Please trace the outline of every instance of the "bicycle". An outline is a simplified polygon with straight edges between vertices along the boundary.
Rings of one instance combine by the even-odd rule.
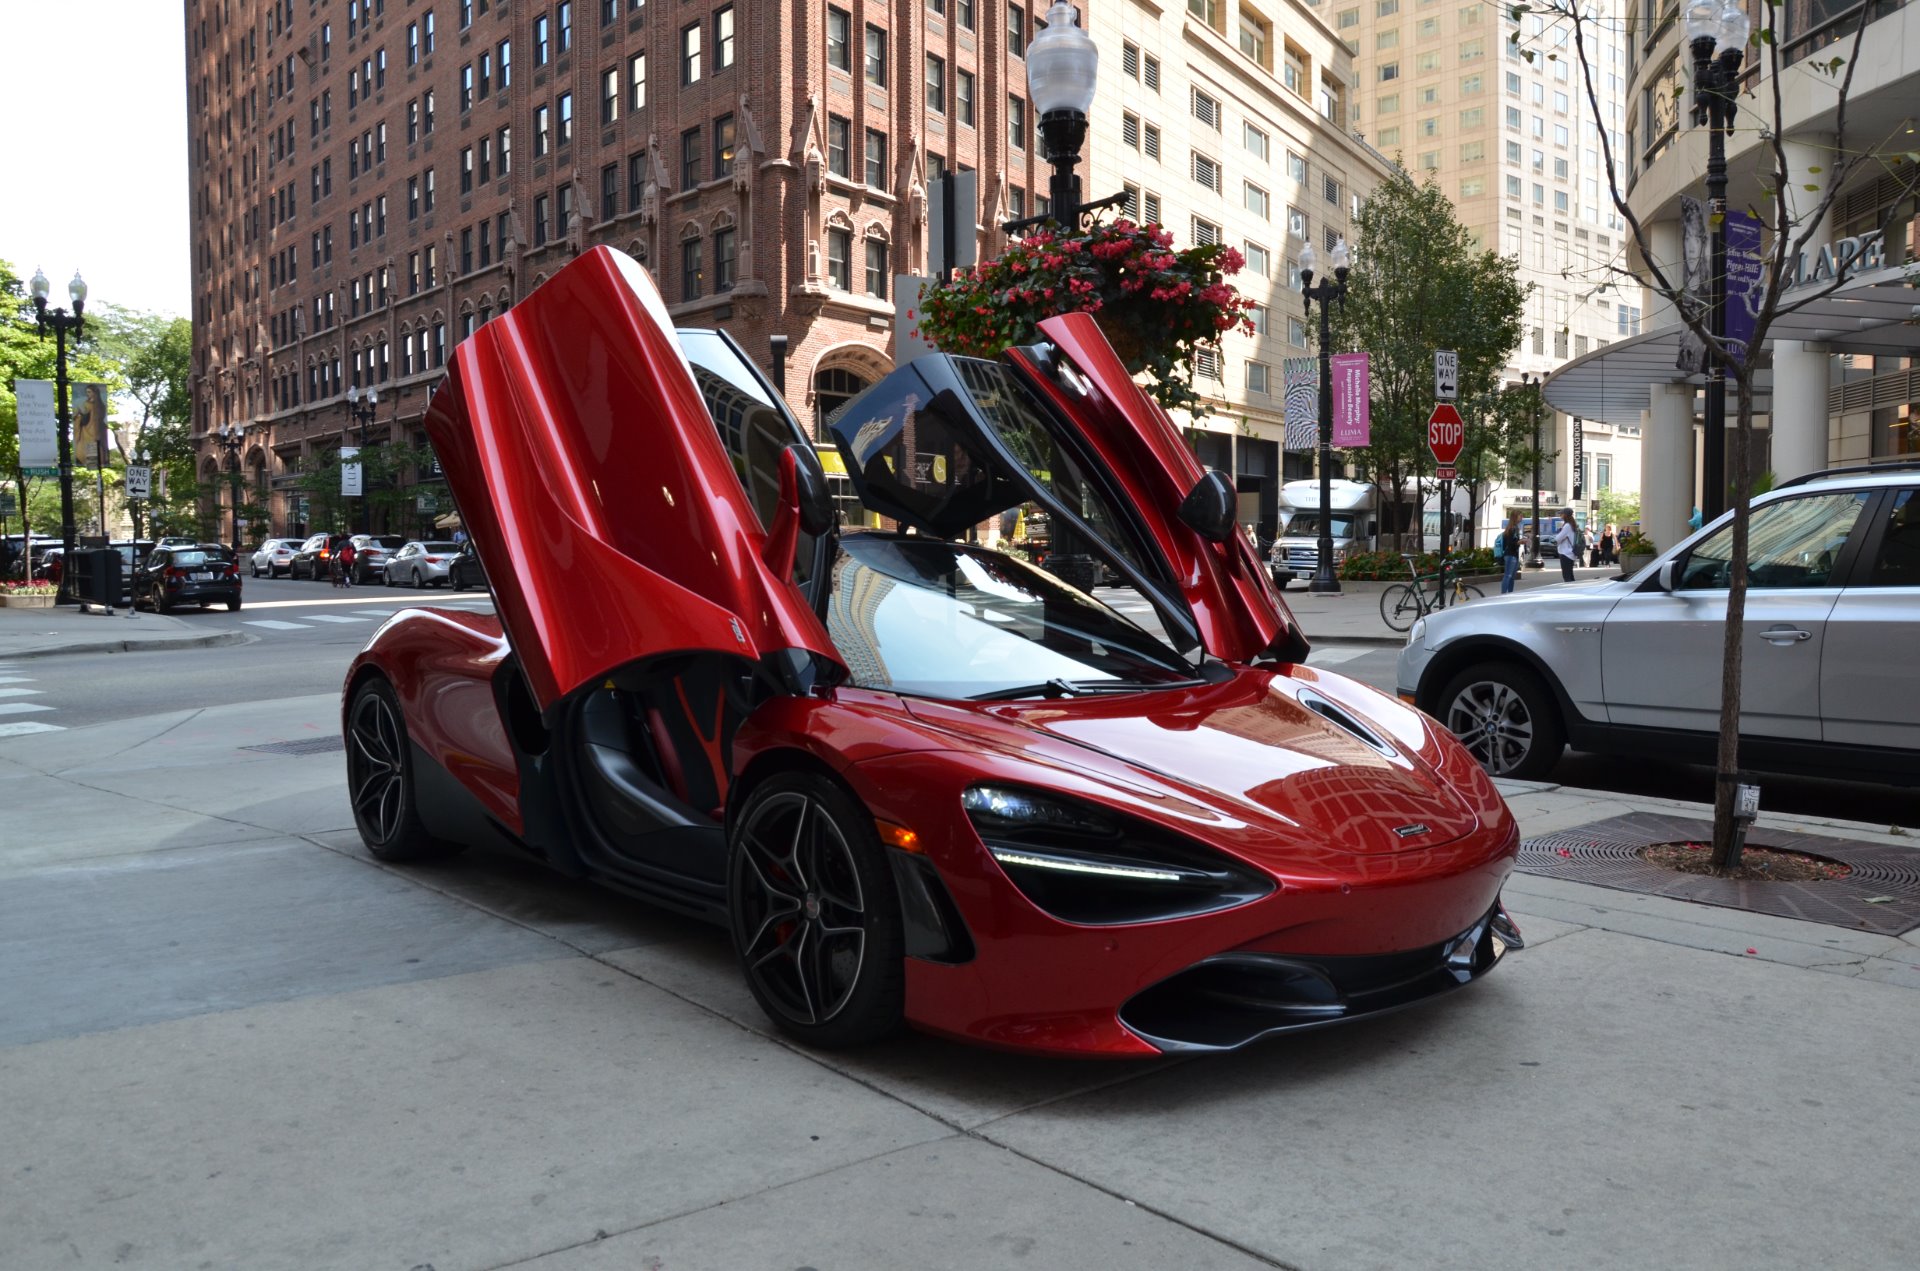
[[[1443,558],[1436,573],[1425,575],[1418,574],[1415,554],[1402,553],[1402,559],[1407,562],[1412,581],[1387,587],[1381,594],[1380,606],[1383,619],[1391,629],[1401,633],[1410,630],[1415,621],[1436,610],[1443,610],[1451,604],[1484,597],[1484,592],[1476,585],[1463,581],[1460,572],[1467,562],[1465,557],[1455,556]],[[1430,593],[1424,584],[1433,584]]]

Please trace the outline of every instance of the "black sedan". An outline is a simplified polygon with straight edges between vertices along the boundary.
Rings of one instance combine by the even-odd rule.
[[[224,603],[231,612],[242,607],[242,583],[238,559],[231,551],[217,545],[205,544],[192,547],[156,547],[135,575],[132,591],[135,603],[150,605],[157,613],[166,613],[178,606]]]
[[[462,544],[460,550],[449,563],[448,572],[449,585],[454,590],[465,590],[471,587],[485,587],[487,583],[484,569],[470,540]]]

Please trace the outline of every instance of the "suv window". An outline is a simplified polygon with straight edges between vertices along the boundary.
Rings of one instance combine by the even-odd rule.
[[[1865,491],[1803,495],[1782,499],[1754,508],[1749,524],[1748,581],[1751,587],[1773,589],[1816,588],[1828,586],[1839,555],[1872,493]],[[1683,590],[1725,589],[1729,584],[1732,532],[1731,521],[1690,551],[1678,587]]]
[[[1866,586],[1920,586],[1920,499],[1913,490],[1902,490],[1897,493],[1871,568],[1864,581]]]

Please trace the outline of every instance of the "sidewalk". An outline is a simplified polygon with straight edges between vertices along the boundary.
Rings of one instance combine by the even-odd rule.
[[[549,1271],[816,1266],[841,1271],[1042,1266],[1062,1271],[1472,1269],[1510,1267],[1836,1269],[1920,1266],[1910,1186],[1920,1123],[1910,1056],[1920,1025],[1920,933],[1887,937],[1516,873],[1505,896],[1528,943],[1481,984],[1415,1010],[1200,1060],[1129,1064],[1034,1061],[915,1036],[851,1053],[809,1052],[775,1036],[746,990],[725,935],[494,851],[408,868],[373,863],[352,832],[340,750],[291,756],[253,747],[338,737],[339,698],[326,694],[159,715],[0,744],[0,1077],[0,1137],[10,1156],[0,1266],[517,1267]],[[1702,807],[1527,783],[1502,785],[1529,836],[1629,811]],[[1885,827],[1763,815],[1761,824],[1901,844]]]
[[[211,631],[204,625],[177,617],[117,609],[111,614],[83,612],[74,607],[28,609],[0,606],[0,663],[68,654],[105,653],[215,647],[249,642],[253,637],[237,630]]]
[[[1281,596],[1298,620],[1310,642],[1365,644],[1396,648],[1404,646],[1407,635],[1391,630],[1380,613],[1380,595],[1393,581],[1374,582],[1343,582],[1340,596],[1310,594],[1304,581],[1293,581]],[[1562,584],[1556,565],[1536,570],[1522,570],[1516,588],[1523,590]],[[1618,577],[1619,567],[1576,568],[1576,581],[1590,581]],[[1498,578],[1476,583],[1490,596],[1498,593]]]

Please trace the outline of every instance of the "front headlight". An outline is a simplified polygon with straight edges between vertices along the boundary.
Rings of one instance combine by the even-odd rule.
[[[1424,616],[1417,619],[1409,631],[1407,643],[1413,646],[1421,646],[1424,639],[1427,620]]]
[[[963,809],[991,855],[1022,894],[1049,915],[1077,924],[1106,925],[1178,918],[1235,907],[1271,893],[1275,884],[1246,866],[1162,828],[1066,798],[1009,787],[975,786],[962,793]]]

